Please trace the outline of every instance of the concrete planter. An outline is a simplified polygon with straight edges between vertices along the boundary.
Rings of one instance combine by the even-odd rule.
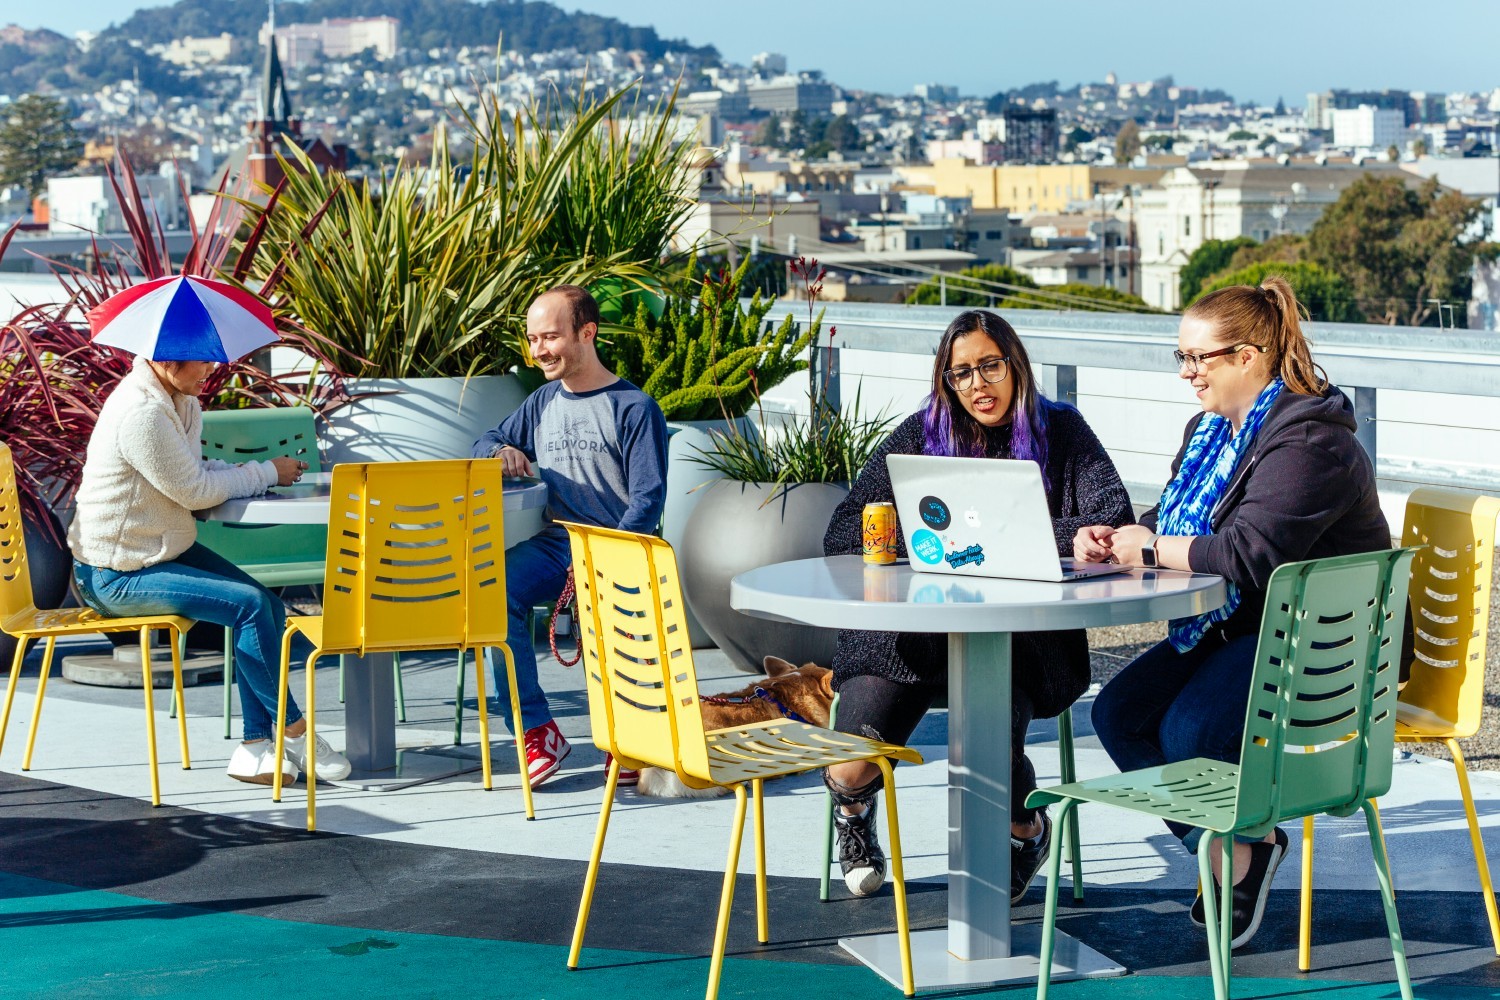
[[[400,379],[352,379],[346,382],[351,395],[364,397],[333,412],[323,430],[321,444],[325,469],[339,463],[442,460],[469,457],[473,442],[517,409],[529,393],[522,380],[513,375]],[[543,510],[520,511],[506,521],[507,546],[536,533],[543,526]]]
[[[729,580],[743,571],[769,564],[822,555],[822,540],[832,512],[849,491],[842,485],[802,484],[783,491],[768,483],[745,483],[720,480],[698,491],[704,495],[686,521],[682,544],[677,548],[687,604],[709,635],[739,669],[759,674],[764,655],[773,654],[799,664],[810,661],[829,666],[836,643],[836,631],[751,618],[733,610],[729,604]]]

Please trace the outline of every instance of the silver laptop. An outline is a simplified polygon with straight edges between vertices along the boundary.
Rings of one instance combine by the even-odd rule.
[[[911,566],[915,571],[1007,579],[1061,582],[1120,572],[1127,568],[1116,564],[1076,563],[1058,556],[1040,468],[1032,461],[900,455],[886,456],[899,520]]]

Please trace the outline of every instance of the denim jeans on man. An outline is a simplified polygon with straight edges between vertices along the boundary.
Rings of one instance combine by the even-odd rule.
[[[530,610],[535,606],[555,601],[563,590],[571,564],[571,550],[566,528],[551,524],[536,535],[505,552],[506,587],[508,606],[507,642],[514,659],[523,729],[530,730],[551,721],[552,715],[538,676],[538,668],[529,621]],[[489,652],[499,711],[507,726],[513,725],[510,712],[510,691],[502,652],[496,647]]]
[[[235,677],[241,694],[244,741],[267,739],[274,735],[281,639],[285,624],[285,609],[281,600],[233,564],[197,542],[177,558],[127,573],[75,563],[74,576],[83,603],[106,615],[118,617],[171,614],[235,629]],[[301,713],[288,692],[286,721],[289,725],[301,719]]]
[[[1215,629],[1204,636],[1194,648],[1181,654],[1168,642],[1161,642],[1135,659],[1103,688],[1094,701],[1091,714],[1093,729],[1116,766],[1123,772],[1201,757],[1235,763],[1239,760],[1258,636],[1249,634],[1225,641]],[[1195,850],[1201,830],[1168,821],[1167,826],[1191,850]]]

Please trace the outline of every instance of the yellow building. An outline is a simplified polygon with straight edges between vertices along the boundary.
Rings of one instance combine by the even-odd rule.
[[[899,169],[909,184],[926,188],[941,197],[970,197],[974,209],[1005,209],[1019,214],[1061,213],[1088,201],[1100,192],[1117,191],[1127,184],[1145,186],[1155,183],[1164,171],[1157,169],[1138,170],[1134,168],[1078,164],[1022,165],[977,165],[965,159],[944,159],[931,164]]]

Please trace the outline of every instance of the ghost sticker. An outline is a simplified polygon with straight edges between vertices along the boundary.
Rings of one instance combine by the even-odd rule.
[[[911,546],[912,554],[926,564],[935,565],[942,561],[944,556],[942,542],[935,533],[926,529],[919,529],[913,534]]]
[[[951,524],[951,515],[948,507],[945,502],[935,496],[927,495],[919,502],[919,510],[921,518],[925,525],[935,531],[943,531]]]
[[[978,528],[980,525],[980,517],[979,513],[976,509],[970,508],[964,512],[964,519],[967,526],[971,528]]]

